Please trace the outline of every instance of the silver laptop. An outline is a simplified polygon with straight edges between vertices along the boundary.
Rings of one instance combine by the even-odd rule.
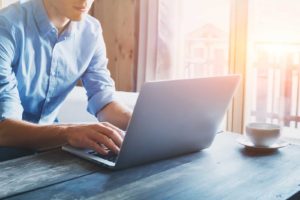
[[[137,102],[134,108],[133,115],[126,131],[126,134],[120,152],[117,156],[109,153],[107,156],[102,156],[91,150],[87,149],[79,149],[64,145],[62,149],[78,156],[103,165],[109,168],[118,169],[130,167],[176,156],[201,150],[207,148],[211,145],[220,125],[229,104],[240,80],[240,75],[227,75],[225,76],[208,77],[200,78],[165,81],[149,82],[144,84],[139,95]]]

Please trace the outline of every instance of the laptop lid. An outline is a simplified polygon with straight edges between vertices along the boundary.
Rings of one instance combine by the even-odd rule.
[[[127,131],[116,165],[117,168],[124,168],[166,158],[196,151],[209,147],[213,141],[216,133],[219,129],[221,122],[237,87],[240,77],[239,75],[225,75],[227,76],[206,77],[202,78],[149,82],[144,84],[142,88],[135,107],[132,118]]]

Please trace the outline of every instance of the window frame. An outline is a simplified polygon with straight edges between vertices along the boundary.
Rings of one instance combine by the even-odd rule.
[[[227,113],[227,131],[230,131],[239,133],[243,133],[244,129],[246,114],[245,110],[246,90],[246,81],[247,73],[246,75],[247,59],[247,54],[248,20],[248,0],[231,0],[230,22],[229,57],[229,72],[235,74],[241,74],[241,79],[240,84],[236,92],[229,109]]]

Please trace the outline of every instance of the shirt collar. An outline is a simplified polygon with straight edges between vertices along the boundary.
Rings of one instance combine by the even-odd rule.
[[[50,20],[49,21],[48,15],[44,6],[43,0],[33,0],[33,12],[38,28],[40,32],[43,36],[47,35],[48,33],[54,30],[58,31],[57,30],[55,26],[54,26]],[[77,23],[73,21],[71,21],[66,28],[62,34],[66,38],[71,36],[76,32],[75,30],[77,26],[76,25]]]
[[[77,28],[78,22],[72,21],[70,21],[70,22],[66,28],[62,33],[61,36],[67,38],[73,36],[75,33]]]

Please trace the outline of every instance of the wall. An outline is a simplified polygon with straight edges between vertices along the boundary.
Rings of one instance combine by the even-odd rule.
[[[135,91],[135,70],[137,55],[137,28],[138,20],[137,13],[138,0],[98,0],[94,2],[94,6],[92,12],[93,15],[100,20],[103,29],[103,33],[107,48],[107,52],[109,60],[109,68],[114,79],[116,83],[117,90],[130,91]]]
[[[0,8],[4,8],[4,7],[8,6],[8,5],[18,1],[19,0],[0,0]]]

